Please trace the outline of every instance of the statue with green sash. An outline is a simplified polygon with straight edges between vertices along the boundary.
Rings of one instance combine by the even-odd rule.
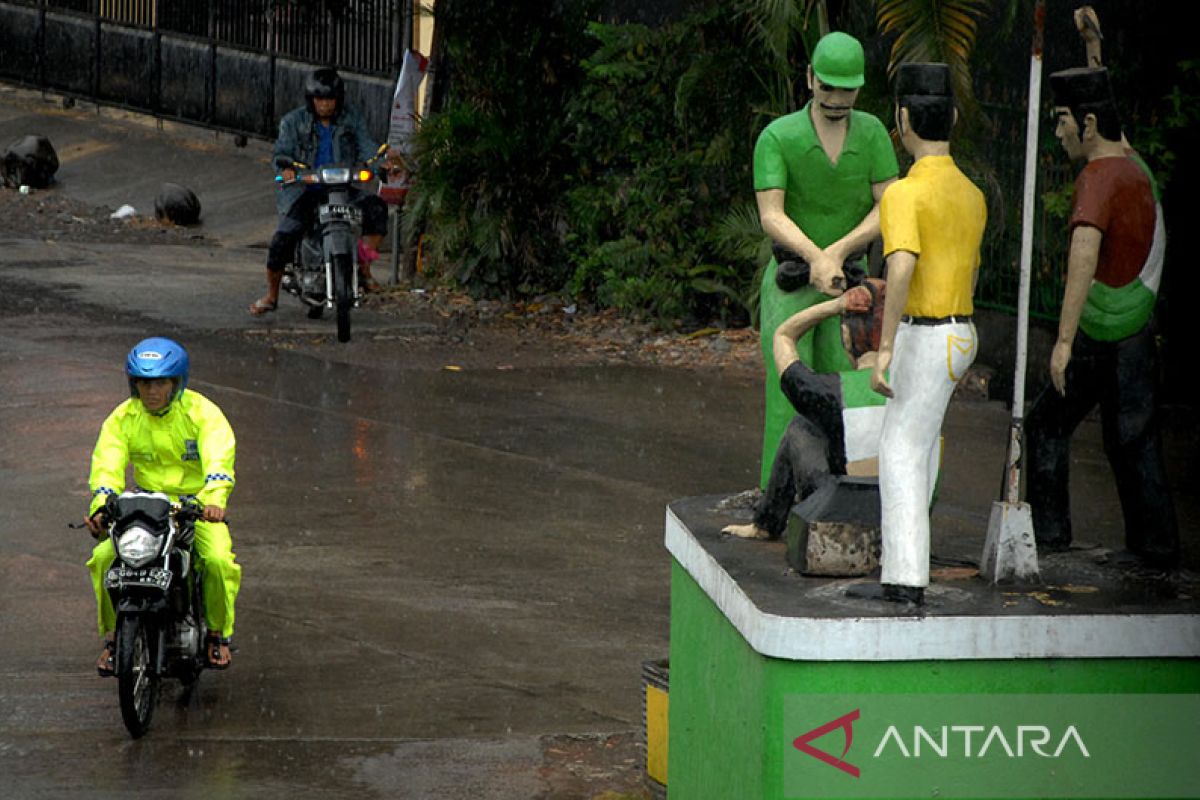
[[[777,448],[795,412],[782,392],[773,357],[773,337],[779,324],[806,308],[841,294],[847,287],[846,264],[865,269],[865,250],[879,234],[879,198],[899,174],[895,153],[886,128],[876,117],[853,108],[864,79],[864,53],[860,42],[843,32],[825,35],[814,49],[806,77],[812,98],[802,109],[771,122],[759,136],[754,153],[754,181],[760,221],[779,252],[788,251],[788,258],[773,258],[766,268],[760,290],[760,338],[766,372],[766,397],[760,485],[767,486]],[[797,342],[798,358],[820,374],[854,370],[842,344],[840,319],[833,315]]]
[[[1041,553],[1069,551],[1073,542],[1069,488],[1070,444],[1077,425],[1099,404],[1105,453],[1112,466],[1124,519],[1126,550],[1111,559],[1117,566],[1161,570],[1177,567],[1180,556],[1179,531],[1162,454],[1158,402],[1158,357],[1154,313],[1163,269],[1166,238],[1157,188],[1148,168],[1124,143],[1120,117],[1106,68],[1067,69],[1050,75],[1057,123],[1055,133],[1069,159],[1084,164],[1075,181],[1068,231],[1069,239],[1066,280],[1056,342],[1050,357],[1050,383],[1037,398],[1025,422],[1029,497],[1038,549]]]

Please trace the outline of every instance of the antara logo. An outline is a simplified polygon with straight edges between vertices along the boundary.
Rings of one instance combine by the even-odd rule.
[[[142,359],[153,360],[162,360],[162,355],[156,351],[144,351],[137,355]]]
[[[913,725],[911,737],[905,738],[895,724],[888,726],[874,750],[872,759],[896,751],[905,758],[918,758],[925,754],[946,758],[961,755],[967,758],[981,758],[1002,753],[1008,758],[1021,758],[1031,753],[1046,758],[1058,758],[1070,747],[1086,758],[1090,758],[1090,753],[1075,725],[1068,726],[1051,751],[1050,745],[1055,739],[1049,727],[1038,725],[1018,725],[1006,732],[1000,725],[948,725],[927,729],[919,725]],[[861,776],[861,768],[845,760],[853,742],[854,734],[853,725],[861,717],[861,709],[856,709],[798,736],[792,743],[796,749],[856,778]],[[842,730],[844,743],[839,757],[812,746],[812,742],[837,730]]]
[[[805,753],[856,778],[860,777],[860,769],[844,760],[851,746],[853,739],[853,723],[860,718],[860,710],[856,709],[851,712],[811,730],[796,738],[793,742],[793,746]],[[844,746],[841,757],[835,757],[810,745],[811,741],[819,738],[837,729],[842,729],[844,733]]]

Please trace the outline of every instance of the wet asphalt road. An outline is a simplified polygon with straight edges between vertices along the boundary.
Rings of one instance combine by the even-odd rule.
[[[31,244],[9,241],[0,257],[0,431],[0,642],[0,769],[11,797],[177,796],[265,797],[300,796],[528,798],[539,796],[540,735],[640,729],[640,662],[667,654],[669,563],[661,544],[663,508],[675,496],[751,485],[758,393],[743,379],[677,370],[606,368],[452,371],[406,368],[402,350],[372,366],[346,363],[354,348],[277,349],[235,334],[254,325],[242,308],[258,284],[258,251],[225,251],[215,260],[202,248]],[[192,698],[168,689],[149,737],[131,743],[120,722],[114,682],[97,679],[93,602],[84,568],[91,539],[65,527],[86,510],[86,468],[99,423],[127,391],[120,364],[133,341],[165,331],[187,342],[193,362],[191,386],[221,404],[239,436],[238,483],[231,504],[235,549],[244,569],[233,670],[205,674]],[[131,296],[144,314],[129,313]]]
[[[61,157],[57,191],[90,203],[148,207],[161,180],[180,180],[196,188],[205,203],[202,246],[139,246],[28,241],[0,229],[0,701],[0,798],[214,797],[527,798],[547,796],[544,736],[640,730],[640,663],[667,655],[669,566],[661,541],[665,503],[679,495],[752,484],[758,393],[748,380],[674,370],[607,368],[447,371],[405,358],[404,336],[429,325],[360,309],[354,314],[355,343],[332,346],[330,321],[310,322],[291,302],[265,320],[250,320],[244,308],[261,291],[263,248],[274,223],[266,144],[237,149],[203,132],[156,129],[118,114],[71,111],[23,94],[0,103],[0,138],[38,131],[51,137]],[[221,404],[239,436],[238,483],[230,506],[236,552],[244,570],[232,671],[205,674],[190,698],[168,688],[149,736],[131,743],[119,719],[115,683],[95,677],[95,611],[85,569],[91,538],[65,527],[85,513],[88,459],[100,422],[127,390],[121,366],[131,344],[154,333],[181,338],[193,356],[192,386]],[[303,334],[275,347],[256,334],[265,328]]]

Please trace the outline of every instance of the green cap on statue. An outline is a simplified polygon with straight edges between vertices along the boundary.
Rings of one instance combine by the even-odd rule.
[[[857,39],[843,32],[831,32],[820,39],[813,53],[812,66],[815,76],[822,82],[835,87],[847,89],[855,89],[861,87],[864,82],[865,57],[863,47]]]

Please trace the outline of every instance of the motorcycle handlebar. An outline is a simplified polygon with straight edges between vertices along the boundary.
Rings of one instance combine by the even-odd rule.
[[[201,519],[203,515],[203,507],[197,504],[189,503],[183,503],[173,507],[173,513],[176,519],[181,522],[194,521]]]
[[[172,504],[172,513],[178,522],[193,522],[203,520],[204,506],[194,501],[185,501],[178,504]],[[113,517],[107,506],[97,510],[93,516],[98,518],[102,528],[107,528]],[[90,527],[85,523],[79,523],[69,522],[67,528],[73,530]],[[222,521],[227,524],[231,521],[226,516]]]
[[[288,186],[298,183],[312,184],[314,185],[323,183],[316,171],[307,171],[302,174],[298,172],[294,178],[290,180],[286,180],[282,175],[275,176],[274,181],[283,186]],[[365,183],[378,178],[373,172],[370,178],[364,179],[356,175],[351,180],[352,183]]]
[[[278,184],[286,186],[299,182],[313,184],[320,184],[319,168],[312,168],[301,162],[294,161],[285,169],[290,169],[296,174],[292,180],[285,180],[282,175],[276,175],[273,180]],[[374,155],[361,164],[368,169],[389,151],[390,145],[385,142],[378,149]],[[381,177],[373,174],[371,178],[363,179],[356,175],[351,182],[367,182],[376,177]]]

